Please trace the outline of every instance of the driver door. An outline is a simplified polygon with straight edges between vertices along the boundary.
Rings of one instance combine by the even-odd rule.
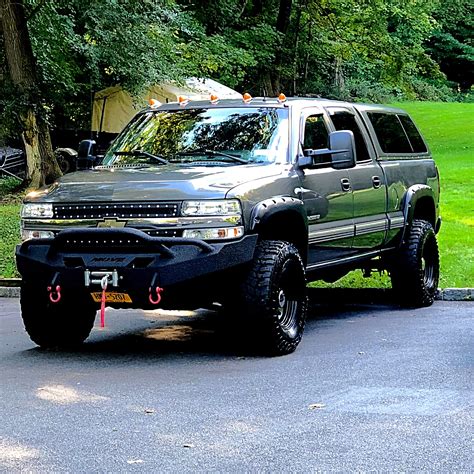
[[[299,190],[300,199],[304,202],[308,219],[309,234],[308,257],[308,269],[315,268],[325,262],[343,257],[350,254],[354,236],[353,205],[353,195],[350,183],[348,170],[337,170],[332,167],[330,156],[317,156],[317,163],[312,167],[300,170],[301,186]],[[306,109],[301,118],[300,129],[300,151],[302,155],[306,149],[322,149],[328,147],[329,123],[325,115],[319,110]]]

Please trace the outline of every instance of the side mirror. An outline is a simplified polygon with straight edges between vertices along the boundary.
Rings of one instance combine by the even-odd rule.
[[[96,159],[96,144],[95,140],[82,140],[79,145],[77,159],[77,169],[80,170],[89,169],[93,166]]]
[[[353,132],[348,130],[343,130],[330,133],[329,138],[330,149],[332,154],[331,160],[333,168],[338,169],[345,169],[354,167],[356,163],[355,141]]]
[[[322,167],[330,165],[335,169],[344,169],[354,167],[356,163],[356,157],[354,136],[352,131],[345,130],[333,132],[329,134],[329,148],[316,150],[308,149],[304,150],[303,155],[298,158],[298,164],[300,168],[313,168]]]

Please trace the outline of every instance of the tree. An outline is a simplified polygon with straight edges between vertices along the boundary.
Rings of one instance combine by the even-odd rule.
[[[432,56],[438,63],[449,80],[457,83],[461,91],[468,92],[474,83],[474,4],[469,0],[443,0],[433,14],[438,24],[433,36],[428,43],[428,50]]]
[[[16,116],[28,151],[29,175],[32,184],[41,184],[57,175],[46,127],[86,129],[89,123],[91,98],[95,91],[118,84],[137,96],[149,85],[171,80],[180,81],[189,76],[210,77],[238,90],[248,91],[253,95],[275,95],[282,91],[288,94],[382,101],[404,98],[433,100],[454,97],[443,72],[466,92],[472,85],[473,50],[472,39],[472,2],[467,0],[267,0],[53,0],[0,0],[3,49],[0,49],[0,135],[14,135]]]
[[[11,75],[12,91],[0,87],[0,122],[9,126],[11,136],[16,134],[8,119],[16,116],[16,110],[23,110],[18,121],[25,140],[28,156],[29,179],[34,187],[55,177],[58,170],[50,165],[52,152],[46,125],[63,129],[66,121],[71,128],[87,129],[90,122],[90,108],[91,98],[95,91],[118,84],[138,97],[149,85],[171,80],[180,81],[189,76],[222,76],[231,86],[242,80],[244,68],[254,65],[251,55],[237,46],[227,44],[219,34],[207,36],[203,27],[192,14],[181,10],[173,0],[23,0],[19,2],[2,0],[2,22],[10,28],[4,33],[9,70],[13,68]],[[19,61],[22,66],[20,76],[15,65]],[[32,134],[31,130],[37,131],[38,139]],[[17,54],[21,49],[22,57],[21,62]],[[0,72],[2,65],[2,55],[0,50]]]
[[[39,84],[36,62],[33,53],[25,15],[25,8],[22,0],[0,0],[0,6],[3,40],[9,75],[13,84],[25,98],[25,107],[20,113],[22,128],[22,136],[26,150],[27,162],[27,182],[32,187],[37,188],[52,180],[61,174],[60,170],[54,157],[48,127],[40,112],[42,106],[37,93]]]

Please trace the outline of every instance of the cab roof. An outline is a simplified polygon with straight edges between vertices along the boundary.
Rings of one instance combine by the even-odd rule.
[[[406,113],[401,109],[378,104],[353,103],[322,98],[290,97],[284,101],[281,101],[274,97],[256,97],[246,102],[242,99],[223,99],[214,103],[209,100],[190,100],[184,104],[177,102],[164,103],[159,106],[150,106],[143,111],[161,111],[182,110],[200,108],[250,108],[261,107],[284,108],[302,108],[314,106],[327,107],[353,107],[360,111],[382,111],[396,113]]]

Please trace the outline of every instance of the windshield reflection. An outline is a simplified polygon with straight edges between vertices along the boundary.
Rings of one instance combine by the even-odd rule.
[[[151,154],[165,158],[169,161],[181,163],[214,163],[238,164],[243,162],[252,163],[269,163],[286,160],[288,144],[288,110],[276,108],[213,108],[155,112],[148,112],[137,116],[116,139],[106,154],[102,164],[106,166],[114,165],[155,164],[146,154]],[[138,150],[146,153],[130,153]],[[225,154],[236,156],[234,160]]]

